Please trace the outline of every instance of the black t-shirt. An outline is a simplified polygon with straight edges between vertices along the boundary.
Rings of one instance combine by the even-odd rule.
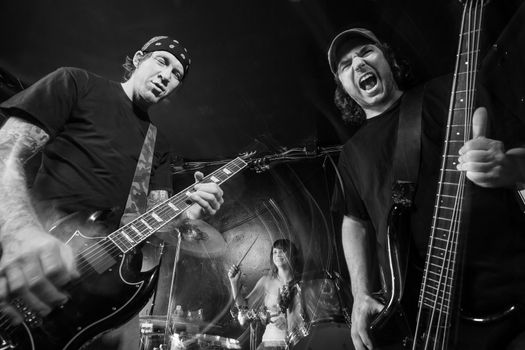
[[[507,303],[525,300],[525,215],[520,212],[513,191],[506,189],[484,189],[467,182],[470,206],[466,214],[469,225],[466,266],[463,282],[463,290],[468,297],[463,298],[464,309],[476,311],[488,311],[497,310]],[[400,101],[380,115],[368,120],[343,147],[338,166],[343,181],[344,193],[337,187],[334,192],[332,208],[342,214],[354,216],[372,223],[375,231],[380,263],[384,266],[385,240],[388,213],[392,205],[391,192],[393,177],[392,163],[396,143]],[[421,159],[418,182],[411,222],[412,236],[418,257],[424,260],[426,253],[440,168],[451,83],[449,78],[440,78],[426,84],[423,100],[422,117]],[[520,143],[516,138],[519,134],[525,139],[525,125],[518,120],[507,115],[502,121],[497,118],[491,122],[491,138],[505,141],[506,146]]]
[[[150,122],[148,115],[133,105],[120,84],[80,69],[72,68],[60,68],[0,105],[5,113],[23,118],[43,128],[51,137],[42,154],[42,164],[36,176],[31,191],[37,207],[67,213],[79,210],[124,208],[127,199],[137,163]],[[157,133],[150,185],[150,189],[165,189],[171,192],[170,156],[168,142]]]

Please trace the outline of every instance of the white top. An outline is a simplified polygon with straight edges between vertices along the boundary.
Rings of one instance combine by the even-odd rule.
[[[279,304],[279,290],[284,285],[279,279],[268,276],[263,276],[257,283],[252,292],[246,297],[250,300],[253,296],[257,297],[258,292],[262,290],[264,297],[263,301],[265,306],[270,314],[270,321],[266,326],[265,331],[262,337],[262,341],[267,345],[276,346],[284,346],[285,344],[287,329],[285,315],[280,311]]]

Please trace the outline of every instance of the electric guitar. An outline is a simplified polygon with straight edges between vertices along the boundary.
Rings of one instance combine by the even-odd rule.
[[[441,165],[432,223],[416,312],[417,316],[415,325],[407,320],[405,311],[404,286],[408,263],[400,251],[406,240],[402,233],[406,230],[409,211],[401,204],[395,204],[391,210],[387,235],[387,254],[389,282],[391,287],[383,301],[385,306],[370,325],[369,331],[379,344],[383,344],[394,341],[414,350],[419,349],[449,349],[454,347],[454,332],[459,317],[464,321],[486,325],[504,319],[516,309],[515,305],[497,314],[469,317],[460,314],[458,289],[460,289],[464,246],[464,195],[466,175],[456,169],[460,149],[471,137],[476,87],[476,79],[480,46],[481,23],[486,0],[463,0],[463,15],[448,117]]]
[[[64,290],[70,297],[66,303],[56,308],[45,318],[34,313],[18,298],[10,303],[24,316],[24,323],[12,327],[6,315],[0,315],[0,350],[14,349],[21,350],[77,350],[98,335],[124,323],[138,313],[146,303],[155,287],[158,276],[158,267],[140,273],[142,258],[138,248],[141,243],[190,207],[193,203],[187,199],[187,194],[193,191],[192,185],[108,235],[103,234],[110,231],[105,223],[98,221],[95,214],[75,213],[60,220],[50,231],[72,248],[80,277],[66,285]],[[212,182],[220,185],[240,171],[249,164],[242,159],[236,158],[204,178],[201,182]]]

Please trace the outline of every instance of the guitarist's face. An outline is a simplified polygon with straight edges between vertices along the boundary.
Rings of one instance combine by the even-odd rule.
[[[134,58],[134,62],[136,69],[131,78],[133,81],[133,96],[135,101],[142,105],[150,106],[158,102],[169,95],[180,83],[182,79],[184,70],[179,60],[171,53],[164,51],[155,51],[148,57],[142,60],[137,60],[137,53]]]
[[[368,117],[370,117],[369,112],[379,110],[386,106],[390,105],[396,97],[399,90],[395,82],[391,68],[383,53],[378,47],[373,44],[363,44],[354,47],[342,56],[338,64],[337,73],[339,79],[343,87],[350,97],[360,105],[364,110]]]

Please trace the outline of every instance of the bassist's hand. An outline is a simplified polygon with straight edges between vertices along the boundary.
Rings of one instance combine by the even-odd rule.
[[[352,310],[352,317],[351,334],[354,346],[356,350],[360,350],[373,349],[372,341],[368,333],[368,328],[374,316],[382,310],[384,306],[371,296],[367,294],[355,295]]]
[[[525,148],[522,147],[505,150],[503,142],[485,137],[487,126],[487,112],[485,108],[481,107],[474,112],[473,119],[472,139],[466,142],[465,144],[459,151],[460,156],[458,160],[457,170],[466,171],[467,178],[477,185],[483,187],[490,188],[507,187],[511,188],[525,180]]]
[[[74,259],[71,249],[41,228],[32,226],[22,228],[16,232],[3,233],[2,242],[3,253],[0,262],[0,302],[6,302],[19,297],[30,310],[43,316],[47,315],[55,307],[65,302],[68,296],[59,289],[77,275],[74,265]],[[16,323],[20,320],[16,318],[11,319]]]

